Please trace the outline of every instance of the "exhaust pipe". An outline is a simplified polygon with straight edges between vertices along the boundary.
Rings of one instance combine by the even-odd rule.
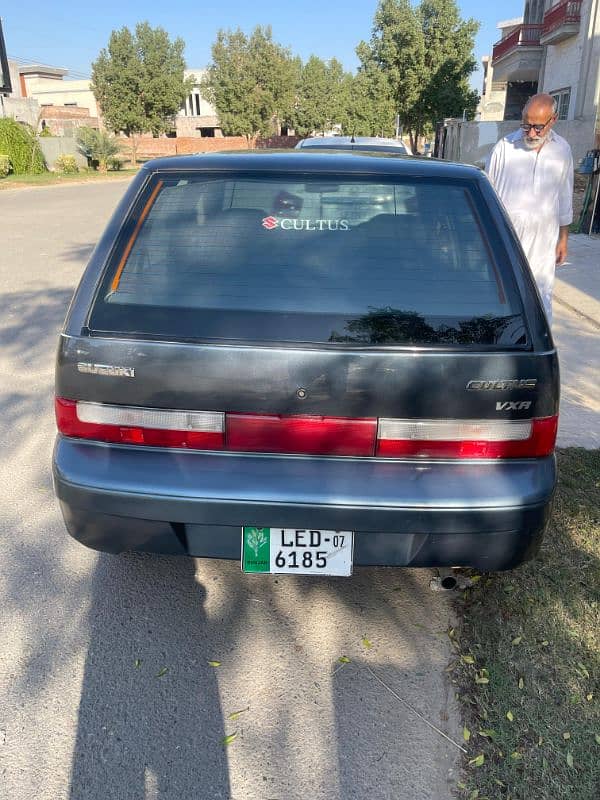
[[[453,591],[459,587],[459,582],[456,573],[451,569],[440,568],[437,570],[438,576],[433,578],[430,582],[430,589],[433,591]]]

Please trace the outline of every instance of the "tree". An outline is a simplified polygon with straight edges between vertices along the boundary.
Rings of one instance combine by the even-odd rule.
[[[408,0],[380,0],[374,19],[372,35],[369,43],[361,42],[357,49],[362,71],[372,76],[377,72],[383,76],[403,127],[409,134],[412,150],[416,153],[417,139],[444,117],[468,115],[473,113],[478,101],[478,94],[469,88],[468,79],[477,66],[473,57],[474,38],[479,26],[473,19],[461,20],[455,0],[423,0],[417,8],[413,8]],[[380,97],[386,93],[380,88]]]
[[[425,68],[429,76],[420,98],[418,113],[414,115],[413,126],[418,136],[423,135],[425,126],[435,128],[435,123],[446,117],[473,117],[479,100],[479,94],[470,88],[468,80],[476,68],[476,62],[473,56],[474,38],[479,28],[479,23],[473,19],[462,20],[454,0],[422,0],[417,12],[419,17],[425,45]]]
[[[335,58],[325,62],[313,54],[302,68],[299,92],[293,118],[294,127],[300,135],[306,135],[315,131],[324,132],[336,124],[340,124],[344,127],[344,123],[348,116],[348,110],[352,102],[350,91],[351,76],[344,72],[342,64]]]
[[[273,41],[270,27],[257,26],[249,38],[239,29],[232,31],[219,30],[212,48],[212,62],[202,83],[202,90],[207,98],[216,108],[223,131],[226,135],[245,135],[250,145],[259,135],[266,136],[275,133],[279,124],[290,120],[293,112],[299,78],[300,64],[299,59],[293,57],[290,51]]]
[[[359,69],[356,75],[351,77],[348,93],[351,100],[347,107],[343,123],[345,132],[353,135],[376,136],[390,136],[394,134],[395,126],[396,105],[388,82],[383,71],[373,64],[369,63]]]
[[[425,68],[425,47],[421,28],[416,14],[408,0],[380,0],[374,19],[372,35],[369,43],[361,42],[356,51],[361,63],[361,71],[371,78],[372,88],[378,85],[373,82],[377,71],[386,79],[380,82],[377,89],[382,100],[388,94],[392,99],[402,124],[406,126],[412,112],[419,101],[426,75]]]
[[[133,35],[127,27],[112,32],[107,49],[103,49],[92,66],[92,90],[100,106],[105,123],[114,132],[121,131],[130,138],[132,145],[132,161],[136,160],[136,147],[135,136],[147,131],[157,135],[173,127],[174,117],[193,85],[193,79],[185,79],[184,43],[181,37],[172,42],[164,29],[151,27],[146,21],[137,25]]]
[[[98,162],[98,168],[100,172],[107,172],[109,160],[117,155],[120,149],[116,138],[105,131],[101,131],[97,129],[81,126],[77,132],[77,142],[80,150],[89,160]]]

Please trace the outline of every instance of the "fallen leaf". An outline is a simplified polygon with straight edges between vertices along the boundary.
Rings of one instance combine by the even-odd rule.
[[[595,740],[598,745],[600,745],[600,734],[595,733]]]
[[[538,747],[541,747],[544,741],[543,737],[541,736],[539,736],[538,741]]]
[[[549,645],[549,641],[545,640],[541,642],[541,646],[545,647]]]
[[[461,659],[464,663],[469,664],[474,664],[475,660],[473,656],[471,655],[461,655]]]
[[[588,671],[584,664],[578,661],[577,666],[580,672],[583,676],[584,678],[589,679],[590,676]]]
[[[221,666],[221,662],[219,661],[207,661],[208,665],[215,668]]]
[[[229,720],[234,720],[238,719],[240,715],[248,711],[249,711],[249,706],[245,708],[238,711],[233,712],[227,716]]]
[[[373,643],[367,638],[363,636],[362,641],[363,646],[367,649],[371,649],[373,647]]]
[[[511,722],[513,722],[514,718],[512,711],[509,710],[506,714],[507,719]]]
[[[564,740],[568,740],[572,737],[571,736],[570,732],[564,732],[563,734],[563,738]]]
[[[483,753],[481,753],[473,759],[469,760],[469,765],[476,767],[478,767],[482,766],[485,760],[485,757]]]
[[[463,737],[464,741],[468,742],[469,741],[471,737],[471,733],[468,728],[464,727],[463,730]]]
[[[142,662],[142,660],[140,659],[135,659],[134,664],[135,668],[139,668],[141,666]]]
[[[226,736],[222,739],[222,743],[225,747],[226,746],[230,745],[237,737],[237,732],[232,733]]]
[[[164,676],[168,672],[168,668],[166,667],[164,667],[160,669],[156,677],[158,677],[159,678]]]
[[[593,693],[590,693],[586,695],[586,699],[589,703],[590,702],[593,700]]]
[[[512,645],[519,645],[521,642],[523,637],[521,636],[517,636],[511,641]]]
[[[524,756],[520,753],[516,751],[512,753],[510,757],[514,760],[521,760],[523,757]]]
[[[507,785],[501,781],[495,778],[494,781],[496,784],[497,785],[504,788]]]
[[[472,583],[476,583],[480,581],[481,579],[481,575],[475,575],[471,576],[471,581]]]
[[[344,664],[349,663],[351,663],[351,659],[346,656],[340,656],[338,660],[339,662]]]
[[[521,677],[519,680],[518,685],[521,690],[524,688],[524,679]]]
[[[568,751],[566,759],[568,766],[572,768],[574,764],[574,761],[573,756],[570,751],[569,753]]]
[[[496,736],[496,731],[492,729],[484,729],[479,731],[479,735],[489,738],[493,740]]]
[[[478,789],[474,789],[469,796],[469,800],[478,800],[479,796],[479,791]]]

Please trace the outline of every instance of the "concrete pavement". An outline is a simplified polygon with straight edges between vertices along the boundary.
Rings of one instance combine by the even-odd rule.
[[[566,263],[557,269],[554,299],[554,314],[553,333],[558,348],[561,374],[561,402],[558,441],[559,446],[579,446],[587,448],[600,448],[600,236],[590,237],[582,233],[569,237],[569,255]]]

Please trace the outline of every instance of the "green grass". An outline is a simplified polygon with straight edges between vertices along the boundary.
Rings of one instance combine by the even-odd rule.
[[[461,632],[449,631],[458,660],[449,668],[463,706],[467,755],[459,788],[460,798],[498,800],[599,800],[600,788],[600,451],[570,449],[559,452],[559,484],[552,521],[538,558],[511,572],[480,577],[460,605]],[[483,765],[474,760],[483,754]]]
[[[124,179],[136,174],[137,169],[124,169],[122,170],[110,171],[106,173],[102,173],[95,171],[82,171],[76,174],[66,174],[54,172],[48,172],[32,175],[10,175],[4,178],[0,179],[0,189],[19,188],[29,186],[38,186],[55,185],[103,180]]]

